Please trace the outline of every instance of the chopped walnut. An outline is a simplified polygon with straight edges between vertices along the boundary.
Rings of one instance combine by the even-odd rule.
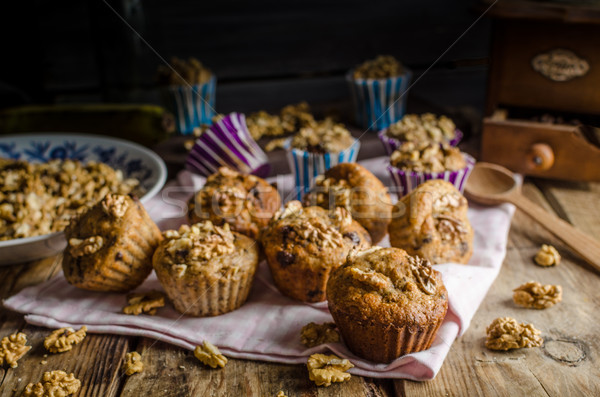
[[[536,264],[546,267],[549,266],[557,265],[560,263],[561,257],[556,248],[550,245],[543,244],[540,249],[536,254],[534,259]]]
[[[140,373],[144,370],[144,365],[141,359],[141,355],[137,352],[128,352],[125,357],[125,360],[123,364],[122,368],[124,372],[127,376],[131,376],[135,373]]]
[[[403,74],[403,67],[401,63],[392,56],[388,55],[378,55],[375,59],[366,61],[355,69],[352,76],[356,79],[378,79],[395,77]]]
[[[102,200],[102,207],[104,212],[116,218],[119,218],[125,215],[129,205],[126,199],[126,196],[114,194],[107,194]]]
[[[230,229],[229,224],[226,223],[221,227],[213,225],[212,221],[204,221],[191,226],[182,225],[178,231],[168,231],[163,234],[168,241],[166,250],[173,259],[176,264],[179,261],[184,262],[191,258],[209,260],[214,257],[228,254],[234,251],[234,236]]]
[[[318,153],[339,153],[353,145],[355,140],[347,129],[341,124],[336,124],[330,119],[326,119],[317,123],[313,126],[303,128],[291,138],[291,147],[298,149]]]
[[[137,293],[128,294],[127,299],[128,305],[123,308],[123,313],[133,315],[145,314],[154,315],[156,314],[158,308],[165,306],[165,295],[159,291],[149,291],[151,292]]]
[[[352,211],[351,204],[351,195],[352,191],[346,180],[342,179],[337,180],[332,178],[327,178],[323,175],[319,175],[315,180],[316,205],[330,207],[329,203],[332,197],[333,199],[333,204],[338,207],[343,207],[348,211]]]
[[[434,114],[426,113],[420,116],[415,114],[406,115],[399,121],[389,126],[386,132],[386,135],[404,142],[408,141],[415,142],[434,142],[438,143],[450,141],[456,137],[456,127],[453,121],[447,117],[442,115],[438,118]]]
[[[532,324],[518,323],[515,319],[508,317],[501,317],[495,319],[486,329],[487,334],[486,347],[492,350],[506,350],[522,348],[538,347],[543,345],[543,338],[540,337],[541,332],[535,328]]]
[[[55,330],[48,336],[44,339],[44,346],[50,353],[60,353],[70,351],[74,345],[80,343],[86,337],[87,326],[82,326],[80,330],[76,331],[69,327]]]
[[[458,148],[452,147],[447,144],[405,141],[390,155],[390,164],[397,169],[420,172],[433,172],[438,173],[448,171],[459,171],[467,166],[465,158]]]
[[[390,278],[383,274],[375,271],[373,269],[369,269],[366,271],[356,267],[351,267],[349,270],[353,277],[355,279],[369,286],[383,294],[387,295],[392,292],[396,288]]]
[[[433,270],[429,261],[417,256],[418,257],[409,256],[408,259],[412,273],[416,280],[420,289],[424,292],[429,295],[435,294],[436,288],[436,282],[433,276]]]
[[[103,238],[100,236],[93,236],[87,238],[83,240],[77,238],[73,238],[69,239],[69,252],[73,257],[77,257],[86,255],[90,255],[96,252],[102,248],[103,244]]]
[[[302,211],[303,207],[300,201],[296,200],[292,200],[285,205],[283,209],[278,210],[273,216],[273,220],[278,220],[294,216],[298,216]]]
[[[303,345],[310,348],[326,343],[339,342],[340,338],[339,333],[337,332],[335,323],[328,323],[318,324],[311,322],[303,327],[301,331],[301,341]]]
[[[157,74],[159,82],[163,85],[169,85],[186,86],[203,84],[209,81],[213,73],[196,58],[191,57],[186,60],[176,57],[172,57],[168,65],[169,66],[159,65]]]
[[[81,382],[77,379],[75,377],[73,373],[68,374],[64,371],[57,370],[49,372],[45,372],[42,377],[42,381],[34,384],[30,382],[26,387],[22,396],[25,397],[65,397],[77,393],[81,386]]]
[[[284,391],[281,390],[277,393],[276,397],[287,397],[287,396]]]
[[[209,342],[205,340],[201,346],[196,346],[194,353],[195,357],[203,363],[213,368],[221,367],[222,369],[227,363],[227,358],[223,355],[221,353],[218,348]]]
[[[441,215],[435,216],[436,227],[441,237],[442,241],[452,241],[460,243],[463,235],[467,233],[467,230],[464,226],[463,222],[453,217],[449,216]]]
[[[18,366],[17,361],[27,353],[32,347],[27,345],[27,338],[26,334],[19,332],[2,338],[0,342],[0,365],[3,365],[5,361],[11,368],[15,368]]]
[[[548,308],[561,301],[562,299],[562,287],[559,285],[543,285],[538,282],[531,281],[514,289],[513,299],[516,304],[526,307],[538,309],[543,309]]]
[[[309,379],[315,382],[317,386],[330,386],[332,382],[342,382],[350,379],[351,375],[345,371],[355,366],[349,360],[340,358],[334,355],[314,354],[309,357],[307,362],[307,366],[309,374]]]

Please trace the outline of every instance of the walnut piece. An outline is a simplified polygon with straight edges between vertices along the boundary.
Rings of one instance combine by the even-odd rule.
[[[390,137],[403,141],[422,142],[449,142],[456,137],[456,127],[453,121],[447,117],[443,115],[439,117],[431,113],[426,113],[420,116],[415,114],[405,115],[401,120],[389,126],[386,133]]]
[[[116,218],[119,218],[125,215],[129,205],[126,199],[126,196],[114,194],[107,194],[102,200],[102,207],[104,212]]]
[[[196,346],[194,353],[195,357],[203,363],[213,368],[221,367],[222,369],[227,363],[227,358],[223,355],[221,353],[216,346],[205,340],[201,346]]]
[[[281,390],[277,393],[276,397],[287,397],[287,396],[284,391]]]
[[[339,333],[337,332],[335,323],[328,323],[318,324],[311,322],[303,327],[301,331],[301,341],[303,345],[310,348],[326,343],[339,342],[340,338]]]
[[[375,59],[366,61],[354,69],[353,76],[356,79],[378,79],[395,77],[403,74],[403,66],[399,61],[392,56],[388,55],[378,55]]]
[[[151,291],[149,292],[128,294],[127,299],[128,305],[123,308],[123,313],[131,315],[138,315],[144,313],[144,314],[155,315],[158,308],[165,306],[165,295],[159,291]]]
[[[429,295],[435,294],[436,290],[436,282],[433,276],[433,270],[430,262],[419,257],[408,256],[409,266],[410,264],[411,271],[416,280],[419,287],[422,291]]]
[[[292,137],[291,144],[293,148],[316,153],[338,153],[350,147],[355,141],[349,131],[341,124],[337,124],[331,119],[328,118],[317,122],[312,126],[302,128]]]
[[[60,353],[70,351],[74,345],[80,343],[86,337],[87,326],[82,326],[80,330],[76,331],[69,327],[58,329],[54,331],[44,339],[44,346],[50,353]]]
[[[45,372],[42,377],[42,381],[34,384],[30,382],[26,387],[22,396],[25,397],[65,397],[77,393],[81,386],[81,382],[77,379],[75,377],[73,373],[68,374],[64,371],[56,370],[57,371]]]
[[[90,255],[96,252],[102,248],[103,244],[103,238],[100,236],[93,236],[87,238],[83,240],[75,238],[69,239],[69,252],[73,257],[77,257],[86,255]]]
[[[345,371],[355,366],[349,360],[340,358],[334,355],[314,354],[309,357],[307,362],[307,366],[309,374],[309,379],[315,382],[317,386],[330,386],[332,382],[342,382],[350,379],[351,375]]]
[[[495,319],[486,329],[487,334],[486,347],[492,350],[506,350],[522,348],[538,347],[543,345],[543,338],[540,337],[541,332],[535,328],[532,324],[518,323],[515,319],[508,317],[501,317]]]
[[[18,366],[17,361],[27,353],[32,347],[27,345],[27,339],[26,334],[19,332],[2,338],[0,342],[0,365],[3,365],[5,361],[11,368],[15,368]]]
[[[529,308],[542,309],[548,308],[561,301],[562,299],[562,287],[559,285],[543,285],[538,282],[530,281],[514,289],[513,300],[516,304]]]
[[[561,257],[556,248],[551,245],[543,244],[539,250],[536,254],[534,259],[536,264],[546,267],[549,266],[557,265],[560,263]]]
[[[141,359],[141,355],[137,352],[128,352],[125,357],[125,360],[123,364],[122,368],[124,372],[127,376],[131,376],[135,373],[140,373],[144,370],[144,365]]]
[[[390,155],[390,164],[397,169],[420,172],[433,172],[438,173],[448,171],[459,171],[467,166],[466,160],[460,150],[445,143],[434,143],[405,141]]]
[[[234,236],[230,229],[229,224],[226,223],[221,227],[213,225],[212,221],[205,221],[190,226],[186,225],[182,225],[178,231],[171,230],[163,233],[164,237],[168,240],[166,250],[173,259],[174,263],[190,261],[194,259],[209,260],[214,257],[228,254],[234,251]]]

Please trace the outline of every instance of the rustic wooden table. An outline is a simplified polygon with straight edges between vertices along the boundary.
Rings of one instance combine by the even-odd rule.
[[[73,373],[83,383],[78,396],[275,396],[280,389],[290,396],[387,396],[391,395],[410,396],[432,395],[437,396],[596,396],[600,395],[600,341],[597,316],[600,311],[600,276],[533,220],[518,211],[513,220],[505,261],[499,275],[472,321],[469,330],[454,343],[437,377],[433,381],[420,382],[352,377],[350,381],[319,389],[310,381],[305,365],[287,365],[232,359],[224,369],[210,369],[200,364],[191,352],[146,338],[91,334],[70,352],[44,357],[43,338],[50,333],[48,329],[27,325],[22,315],[0,308],[0,337],[19,331],[25,332],[33,349],[21,359],[17,369],[0,368],[0,396],[20,395],[27,383],[39,381],[43,372],[58,369]],[[592,236],[600,236],[600,183],[573,183],[527,180],[523,189],[526,196]],[[531,322],[542,331],[545,347],[494,353],[484,347],[485,328],[495,317],[510,316],[524,322]],[[59,274],[62,260],[59,256],[28,263],[0,268],[0,297],[6,298],[29,286],[43,282]],[[563,302],[549,309],[541,311],[516,307],[512,302],[512,289],[530,280],[563,285]],[[545,268],[534,265],[532,258],[542,242],[553,244],[564,257],[559,267]],[[120,370],[125,354],[135,350],[143,356],[145,372],[127,377]]]

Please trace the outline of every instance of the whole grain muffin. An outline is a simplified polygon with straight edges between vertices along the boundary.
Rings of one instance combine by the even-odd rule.
[[[102,200],[88,210],[72,220],[65,232],[68,245],[64,252],[62,266],[65,277],[70,284],[82,289],[98,291],[128,291],[140,285],[152,271],[152,255],[162,238],[160,231],[138,200],[125,195],[107,194]]]
[[[331,271],[343,264],[350,250],[370,248],[371,243],[369,234],[359,223],[353,220],[349,212],[340,206],[330,211],[316,206],[303,208],[299,201],[290,201],[281,212],[276,213],[261,238],[267,260],[277,288],[285,295],[297,300],[308,302],[318,302],[326,299],[325,288]]]
[[[440,273],[433,269],[426,260],[408,255],[403,249],[374,247],[365,251],[350,255],[347,262],[333,272],[327,285],[327,296],[329,309],[348,347],[357,355],[370,361],[387,363],[403,355],[428,349],[431,345],[447,311],[448,305],[447,292]]]
[[[190,316],[215,316],[232,311],[240,307],[246,300],[250,291],[259,260],[259,250],[256,242],[244,235],[231,231],[229,225],[216,226],[209,220],[191,226],[183,225],[178,231],[170,230],[163,232],[165,239],[159,246],[153,256],[153,265],[160,283],[177,311]]]
[[[393,212],[393,218],[389,226],[390,243],[394,247],[402,248],[412,255],[419,255],[435,264],[453,262],[467,264],[473,252],[473,230],[467,217],[468,203],[461,193],[450,183],[442,180],[430,180],[419,186],[408,195],[403,197],[396,205]]]
[[[362,225],[369,233],[373,243],[379,242],[385,235],[391,219],[391,213],[392,207],[391,200],[386,188],[381,181],[367,169],[356,163],[342,163],[330,169],[323,175],[317,177],[314,188],[304,198],[304,206],[315,205],[328,209],[330,205],[343,207],[351,213],[353,219]]]
[[[225,167],[221,167],[218,172],[208,178],[203,188],[190,199],[188,209],[188,216],[191,224],[206,220],[210,220],[214,225],[221,226],[228,222],[232,230],[257,240],[260,230],[267,225],[272,216],[281,206],[281,199],[277,189],[263,179],[253,175],[242,174]]]

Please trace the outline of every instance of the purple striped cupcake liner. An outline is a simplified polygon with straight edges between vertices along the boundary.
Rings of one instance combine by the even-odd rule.
[[[195,128],[205,124],[211,124],[214,115],[216,84],[216,77],[213,75],[209,81],[205,83],[189,86],[170,86],[162,88],[162,96],[165,107],[174,115],[177,129],[181,134],[191,134]]]
[[[408,194],[418,186],[423,183],[429,180],[440,179],[450,182],[462,193],[466,182],[475,164],[475,159],[470,155],[463,153],[467,166],[461,170],[455,171],[447,171],[439,173],[435,173],[408,171],[404,171],[390,165],[387,166],[388,171],[397,189],[398,199]]]
[[[353,78],[353,70],[346,75],[346,79],[350,88],[355,108],[356,121],[362,128],[374,131],[378,131],[388,127],[391,124],[401,119],[405,113],[407,92],[412,76],[412,72],[405,67],[405,73],[400,76],[384,79],[357,79]]]
[[[317,176],[322,174],[329,169],[338,164],[355,162],[360,148],[360,142],[357,140],[348,148],[338,153],[315,153],[289,147],[291,139],[287,143],[288,147],[287,156],[289,164],[293,174],[296,188],[297,198],[299,201],[311,189]]]
[[[388,156],[389,156],[401,145],[403,141],[395,138],[389,137],[386,133],[388,129],[384,129],[378,132],[378,136],[383,145]],[[448,142],[449,145],[454,147],[458,145],[462,138],[463,134],[461,130],[456,129],[454,138]]]
[[[264,178],[271,172],[267,156],[251,136],[247,128],[245,115],[237,113],[231,113],[205,130],[195,143],[186,160],[186,168],[191,171],[206,176],[213,174],[222,166],[230,168],[246,174],[253,174]]]

